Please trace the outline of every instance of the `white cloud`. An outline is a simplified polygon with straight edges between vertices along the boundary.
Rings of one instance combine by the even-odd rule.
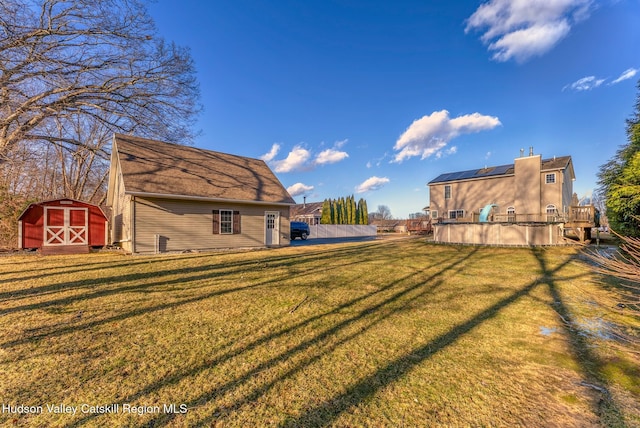
[[[577,91],[584,91],[593,89],[600,86],[606,79],[598,79],[594,76],[587,76],[565,86],[562,91],[569,89]]]
[[[446,150],[442,150],[438,151],[435,155],[436,159],[439,159],[443,157],[443,156],[447,156],[452,155],[457,153],[457,146],[453,146]]]
[[[590,0],[491,0],[481,5],[468,19],[465,32],[472,30],[485,31],[481,39],[493,53],[493,59],[500,61],[506,61],[513,59],[519,62],[524,62],[532,57],[546,53],[569,33],[572,25],[588,17],[594,2]]]
[[[349,157],[348,153],[334,149],[328,149],[319,153],[315,159],[315,163],[320,165],[334,163],[338,162],[348,157]]]
[[[384,185],[390,181],[387,177],[382,177],[372,176],[356,187],[356,193],[363,193],[369,191],[377,190],[384,186]]]
[[[634,77],[640,70],[638,69],[630,68],[626,70],[621,74],[621,75],[610,83],[610,85],[616,84]]]
[[[265,162],[269,162],[273,160],[278,153],[280,149],[280,145],[276,143],[274,143],[270,151],[262,156],[260,159],[264,160]]]
[[[334,163],[341,161],[349,157],[348,152],[337,150],[349,141],[345,139],[335,143],[333,148],[321,151],[312,161],[312,152],[304,147],[301,143],[297,145],[290,151],[285,159],[275,160],[275,158],[279,152],[281,147],[277,142],[273,144],[271,150],[267,153],[261,156],[261,159],[268,163],[277,172],[287,172],[313,169],[315,166]]]
[[[305,185],[305,184],[299,182],[287,188],[288,193],[293,197],[294,197],[305,194],[313,190],[314,190],[314,186]]]
[[[334,147],[336,148],[340,148],[344,146],[348,141],[348,139],[344,139],[344,140],[337,141],[334,143]]]
[[[273,161],[272,162],[275,172],[287,172],[304,169],[306,162],[310,158],[311,154],[309,151],[301,146],[297,145],[292,150],[288,155],[286,159],[281,160]]]
[[[502,124],[497,117],[483,115],[476,113],[461,116],[451,119],[447,110],[442,110],[423,117],[414,121],[400,137],[395,144],[394,149],[400,152],[396,154],[393,162],[401,162],[405,159],[415,156],[419,156],[423,159],[436,154],[446,146],[450,140],[462,134],[473,133],[492,129]],[[456,148],[454,151],[446,154],[455,153]]]

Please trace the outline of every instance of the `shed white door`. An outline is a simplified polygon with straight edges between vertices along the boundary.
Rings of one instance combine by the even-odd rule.
[[[47,246],[64,245],[87,245],[88,241],[88,212],[87,208],[66,207],[45,207],[44,216],[44,238],[43,245]]]
[[[280,245],[279,238],[279,212],[265,212],[265,246]]]

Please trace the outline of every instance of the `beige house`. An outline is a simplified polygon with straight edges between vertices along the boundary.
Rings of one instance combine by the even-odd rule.
[[[542,159],[540,155],[534,155],[530,149],[530,155],[517,158],[513,164],[443,174],[428,182],[430,194],[430,216],[441,222],[476,222],[480,220],[481,209],[489,205],[493,205],[488,220],[499,222],[558,222],[566,219],[569,214],[572,198],[575,175],[571,157],[567,156]]]
[[[298,204],[291,207],[291,221],[297,221],[304,222],[310,225],[316,225],[320,224],[322,213],[323,202],[318,202],[308,203],[306,202],[302,204]]]
[[[573,183],[575,175],[571,157],[567,156],[543,159],[531,149],[528,157],[522,155],[511,164],[443,174],[428,183],[430,190],[430,214],[433,221],[434,242],[510,246],[564,245],[571,243],[574,238],[584,242],[590,239],[592,228],[599,225],[599,214],[593,205],[579,206],[573,199]]]
[[[113,139],[107,203],[112,209],[112,221],[111,242],[132,253],[153,253],[173,251],[289,245],[289,209],[295,202],[264,161],[260,160],[136,137],[116,134]]]

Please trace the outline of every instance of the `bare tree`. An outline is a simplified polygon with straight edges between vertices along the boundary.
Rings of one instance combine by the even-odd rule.
[[[193,125],[200,110],[199,93],[193,62],[187,49],[165,42],[159,37],[143,0],[0,0],[0,208],[0,245],[15,245],[15,218],[30,201],[65,197],[100,203],[104,202],[111,139],[114,132],[183,143],[190,143],[195,136]]]
[[[84,147],[104,156],[94,142],[89,145],[73,127],[78,123],[98,122],[108,132],[134,133],[146,137],[160,137],[164,140],[186,142],[193,138],[192,126],[199,108],[199,92],[192,60],[187,49],[166,43],[156,35],[155,27],[142,0],[1,0],[0,5],[0,160],[6,157],[9,150],[20,142],[52,144],[70,152],[72,147]]]
[[[622,286],[636,293],[635,303],[640,305],[640,298],[637,296],[640,295],[640,238],[628,237],[622,236],[612,231],[621,241],[620,252],[614,257],[610,257],[600,253],[594,254],[594,259],[599,265],[598,271],[602,273],[614,276],[623,280]]]
[[[378,205],[376,214],[376,218],[382,219],[385,220],[391,219],[393,218],[389,207],[385,205]]]
[[[612,231],[620,240],[620,251],[614,255],[595,251],[591,253],[591,259],[596,262],[597,266],[596,270],[600,273],[613,276],[621,280],[618,294],[622,301],[617,305],[621,308],[625,308],[640,316],[640,238],[622,236]],[[640,338],[635,334],[629,334],[625,328],[616,327],[612,327],[613,332],[622,344],[626,344],[635,349],[635,352],[639,353]]]
[[[57,159],[56,168],[47,172],[57,178],[52,180],[58,196],[87,201],[99,204],[103,203],[106,197],[106,183],[109,167],[106,155],[109,151],[112,134],[102,122],[88,120],[84,117],[77,117],[75,121],[66,121],[65,127],[59,126],[55,129],[50,130],[49,135],[65,135],[72,133],[79,141],[83,141],[83,145],[54,145]]]
[[[426,212],[423,211],[421,212],[410,213],[409,215],[409,219],[427,219],[429,218]]]

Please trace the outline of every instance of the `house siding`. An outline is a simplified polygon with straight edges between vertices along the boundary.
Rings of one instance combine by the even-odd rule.
[[[573,190],[572,171],[571,166],[561,169],[542,170],[542,161],[539,155],[515,159],[514,173],[496,177],[488,177],[455,181],[440,182],[429,184],[430,192],[430,210],[438,212],[438,218],[449,218],[449,210],[465,210],[465,218],[470,218],[472,213],[479,214],[479,209],[489,204],[499,205],[497,213],[506,214],[509,207],[514,207],[516,215],[521,214],[545,214],[547,205],[552,204],[556,207],[559,213],[567,213],[570,205]],[[556,177],[555,183],[546,184],[546,173],[555,173]],[[445,199],[445,186],[451,186],[451,198]]]
[[[131,229],[132,205],[132,199],[130,195],[125,194],[121,171],[117,167],[112,171],[115,175],[115,186],[116,190],[112,208],[112,243],[119,244],[126,252],[133,252],[132,242],[133,234]]]
[[[573,179],[568,168],[563,171],[562,175],[562,193],[563,209],[566,209],[568,213],[571,204],[573,193]]]
[[[231,202],[225,203],[136,197],[134,201],[135,219],[135,244],[133,251],[137,253],[149,253],[169,251],[200,250],[226,248],[245,248],[265,246],[265,211],[279,212],[279,230],[280,246],[289,245],[289,206],[241,204]],[[213,234],[213,210],[231,210],[240,212],[241,234]]]
[[[448,214],[450,210],[465,210],[465,217],[470,217],[472,212],[478,214],[480,209],[488,204],[495,204],[499,205],[501,210],[505,210],[509,206],[513,206],[515,201],[514,176],[506,176],[504,177],[494,177],[477,180],[472,180],[461,182],[447,182],[430,185],[430,209],[438,212],[438,217],[443,218],[448,218]],[[451,199],[445,199],[444,192],[445,185],[451,186]]]
[[[516,213],[531,214],[536,214],[541,213],[541,197],[542,187],[541,180],[545,179],[541,176],[541,157],[537,154],[536,156],[524,157],[516,159],[514,164],[515,178],[515,191],[518,198],[518,207],[516,207]]]

